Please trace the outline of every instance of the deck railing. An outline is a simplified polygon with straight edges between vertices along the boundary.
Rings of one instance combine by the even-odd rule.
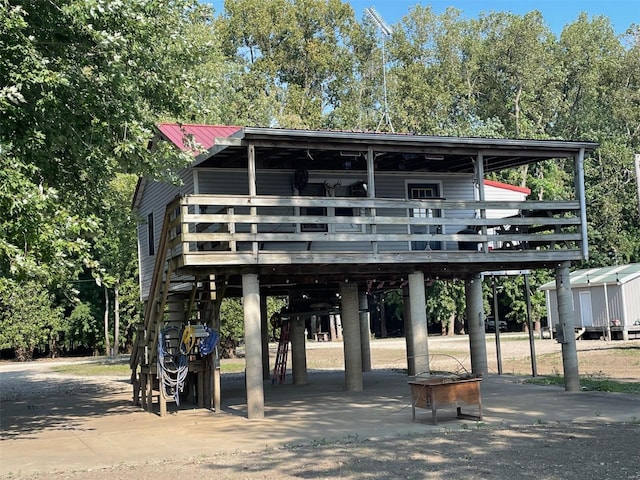
[[[170,244],[175,256],[182,256],[181,265],[203,265],[209,263],[236,265],[300,261],[325,262],[332,259],[348,263],[393,257],[408,262],[413,257],[429,252],[429,259],[440,262],[446,254],[447,261],[481,261],[481,257],[508,253],[507,260],[517,251],[533,260],[576,260],[582,258],[582,244],[580,206],[577,201],[537,201],[515,202],[429,199],[411,200],[387,198],[287,196],[185,195],[171,203]]]

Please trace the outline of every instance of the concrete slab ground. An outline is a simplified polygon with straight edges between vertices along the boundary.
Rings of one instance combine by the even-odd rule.
[[[355,393],[344,391],[344,372],[310,372],[307,386],[265,384],[266,416],[261,420],[247,420],[243,381],[240,377],[223,378],[223,409],[218,413],[183,405],[177,410],[174,405],[167,417],[150,414],[131,404],[131,394],[128,387],[119,392],[100,395],[83,394],[32,400],[5,401],[0,406],[0,475],[88,469],[242,451],[257,451],[272,447],[338,440],[383,438],[470,427],[476,422],[457,419],[455,408],[438,410],[438,426],[432,425],[430,411],[418,409],[416,422],[412,421],[409,389],[405,374],[387,370],[375,370],[364,375],[364,391]],[[640,396],[591,392],[567,393],[561,387],[526,385],[518,377],[490,375],[481,382],[484,424],[489,426],[528,425],[557,422],[604,423],[640,423]]]

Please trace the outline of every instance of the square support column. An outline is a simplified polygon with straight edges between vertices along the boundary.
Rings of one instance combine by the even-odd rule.
[[[362,362],[359,314],[358,309],[358,291],[357,284],[353,283],[342,282],[340,285],[341,303],[341,314],[344,339],[343,343],[345,367],[345,387],[347,391],[363,391]]]
[[[305,333],[305,321],[303,317],[295,317],[290,319],[290,330],[291,352],[292,374],[293,384],[298,385],[303,385],[307,384],[306,342]]]
[[[262,351],[260,297],[258,277],[256,274],[242,274],[244,324],[245,328],[246,364],[246,379],[247,413],[248,419],[259,419],[264,417],[264,397]]]
[[[472,367],[472,373],[485,376],[488,372],[485,326],[485,316],[483,308],[483,302],[482,279],[481,274],[475,273],[465,280],[466,310],[469,335],[471,363]]]
[[[570,282],[570,271],[569,273],[570,262],[564,262],[555,269],[556,281],[556,291],[559,317],[558,330],[558,339],[561,343],[565,386],[565,390],[571,392],[576,392],[580,390],[580,385],[575,334],[575,319]]]
[[[360,330],[361,347],[362,367],[362,372],[367,372],[371,371],[371,353],[370,342],[371,336],[369,306],[366,292],[359,292],[359,308]]]
[[[414,272],[409,275],[409,282],[408,286],[410,306],[410,317],[409,319],[410,327],[407,331],[407,344],[411,346],[413,358],[407,360],[412,363],[414,375],[426,374],[430,372],[429,363],[428,340],[428,334],[426,310],[426,300],[424,274],[421,272]]]
[[[262,294],[261,293],[260,299],[261,321],[262,354],[263,372],[263,380],[267,381],[271,379],[271,375],[269,359],[269,336],[267,300],[267,296]]]

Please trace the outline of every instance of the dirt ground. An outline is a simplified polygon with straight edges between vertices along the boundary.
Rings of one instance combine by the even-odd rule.
[[[26,479],[112,480],[117,479],[140,480],[166,478],[207,478],[224,480],[335,479],[357,480],[362,479],[460,479],[471,480],[494,479],[579,480],[594,478],[606,480],[640,480],[639,445],[640,424],[594,425],[574,425],[539,425],[504,429],[472,428],[465,430],[444,430],[427,438],[415,435],[405,437],[324,444],[290,445],[279,449],[169,460],[165,462],[140,465],[118,465],[111,468],[77,472],[64,472],[31,477],[6,477]]]
[[[581,376],[640,381],[640,340],[620,341],[582,340],[576,342],[578,352],[579,372]],[[468,336],[457,335],[452,337],[430,337],[429,344],[430,365],[431,371],[463,372],[471,370]],[[503,374],[522,375],[532,375],[531,347],[527,334],[509,333],[500,336],[500,349]],[[386,339],[372,341],[372,364],[374,368],[406,368],[406,351],[404,339]],[[561,344],[549,339],[542,340],[534,336],[535,367],[537,375],[563,375]],[[344,369],[341,343],[309,342],[307,346],[307,360],[309,368]],[[497,347],[494,334],[487,334],[487,353],[489,374],[499,374],[498,368]]]
[[[148,463],[137,465],[114,465],[110,468],[85,471],[69,471],[32,476],[8,476],[3,478],[32,480],[43,478],[101,480],[127,479],[132,480],[167,478],[258,479],[272,480],[283,479],[501,479],[521,478],[582,480],[586,478],[640,480],[640,420],[634,422],[610,424],[595,422],[587,424],[545,424],[510,426],[502,425],[466,424],[429,431],[429,436],[418,435],[384,438],[353,439],[337,442],[313,441],[257,451],[238,451],[231,454],[216,454],[214,447],[210,456],[169,459],[160,463]],[[640,382],[640,341],[596,341],[578,341],[580,373],[585,375]],[[430,338],[429,350],[432,370],[461,371],[470,369],[467,337]],[[515,335],[503,335],[501,343],[502,369],[505,374],[531,374],[531,359],[528,338]],[[342,369],[342,344],[335,342],[309,342],[307,346],[308,368],[313,369]],[[372,341],[372,362],[374,368],[405,368],[406,360],[403,339]],[[537,372],[541,375],[562,373],[561,348],[554,340],[537,340],[535,344]],[[487,343],[490,373],[497,373],[496,349],[492,334]]]

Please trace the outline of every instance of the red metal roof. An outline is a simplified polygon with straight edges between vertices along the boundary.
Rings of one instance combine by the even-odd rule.
[[[485,179],[483,183],[486,185],[504,189],[513,191],[521,193],[528,195],[532,192],[528,187],[521,187],[495,181]]]
[[[191,148],[184,144],[184,140],[189,137],[196,143],[208,150],[215,144],[215,139],[222,137],[229,137],[233,135],[241,129],[241,127],[235,126],[221,126],[194,124],[161,123],[156,126],[162,134],[184,152]]]

